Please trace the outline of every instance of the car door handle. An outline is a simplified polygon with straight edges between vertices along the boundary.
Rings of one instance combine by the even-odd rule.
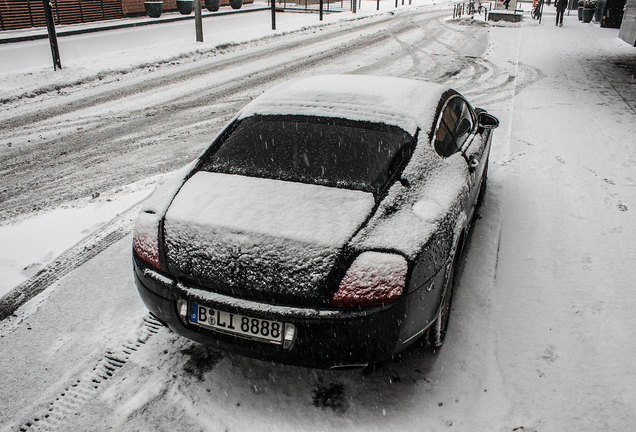
[[[471,173],[474,172],[479,165],[480,164],[480,160],[477,158],[473,156],[472,155],[469,159],[469,164],[468,162],[469,170]]]

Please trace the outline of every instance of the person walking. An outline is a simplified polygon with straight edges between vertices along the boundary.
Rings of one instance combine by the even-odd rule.
[[[555,3],[557,13],[556,16],[556,25],[562,27],[563,23],[563,18],[565,10],[566,9],[568,0],[556,0]]]

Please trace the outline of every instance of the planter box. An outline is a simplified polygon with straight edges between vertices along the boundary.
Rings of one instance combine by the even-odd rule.
[[[587,8],[583,8],[582,13],[582,21],[585,23],[589,23],[591,22],[595,12],[595,9]]]
[[[219,10],[220,6],[220,0],[205,0],[205,5],[208,10],[209,11],[214,12]]]
[[[161,1],[148,1],[143,3],[147,14],[149,17],[156,18],[160,17],[163,11],[163,2]]]
[[[178,0],[176,1],[177,9],[180,13],[184,15],[188,15],[192,13],[193,9],[193,5],[194,1],[192,0]]]

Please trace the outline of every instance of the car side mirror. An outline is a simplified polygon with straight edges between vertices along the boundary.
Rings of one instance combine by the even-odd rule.
[[[486,112],[480,112],[478,116],[478,124],[480,128],[487,129],[496,129],[499,125],[499,120],[494,116]]]

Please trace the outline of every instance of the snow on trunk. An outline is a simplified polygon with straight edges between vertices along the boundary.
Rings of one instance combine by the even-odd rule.
[[[166,214],[165,223],[166,256],[169,268],[226,287],[249,291],[256,297],[285,294],[305,303],[309,303],[316,299],[343,246],[366,220],[375,205],[372,193],[297,183],[199,171],[184,185]]]

